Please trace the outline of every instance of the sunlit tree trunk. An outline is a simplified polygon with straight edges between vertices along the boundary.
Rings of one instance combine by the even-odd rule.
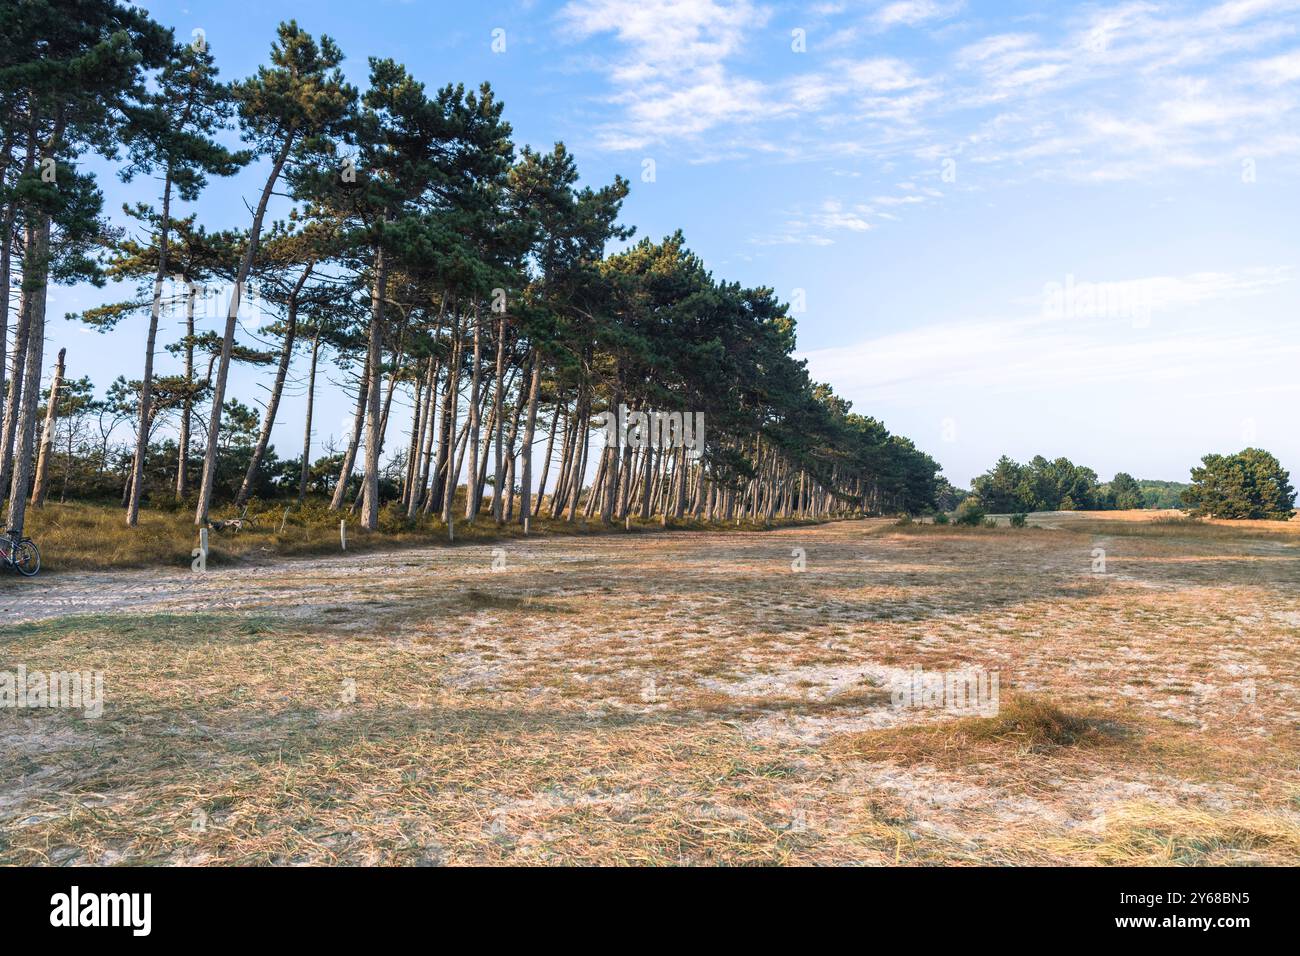
[[[216,477],[216,467],[223,408],[241,296],[255,260],[264,216],[274,187],[287,160],[293,141],[292,136],[286,138],[275,159],[259,199],[249,233],[248,244],[238,270],[228,305],[225,327],[212,397],[212,404],[202,476],[195,517],[195,525],[202,526],[207,523]]]
[[[59,396],[65,374],[65,365],[66,349],[60,349],[47,403],[46,415],[40,443],[32,492],[32,506],[39,509],[43,506],[46,493],[49,459],[52,452]]]
[[[250,498],[271,437],[296,341],[300,293],[315,265],[313,261],[304,268],[287,300],[285,327],[280,356],[273,385],[270,393],[257,440],[244,478],[234,503],[236,508],[242,507]]]
[[[321,334],[318,326],[312,342],[304,422],[302,464],[300,472],[297,501],[300,505],[304,501],[308,491],[311,469],[311,442],[314,408],[314,403]]]
[[[194,334],[195,328],[194,311],[197,294],[197,284],[187,282],[186,301],[185,378],[185,392],[182,402],[178,436],[177,477],[175,489],[175,498],[178,502],[183,499],[187,490],[188,478],[188,459],[193,408],[194,368]]]
[[[145,353],[144,369],[141,382],[139,424],[133,461],[129,498],[127,503],[126,522],[129,527],[137,526],[142,493],[145,459],[147,455],[153,393],[153,369],[158,327],[160,319],[167,264],[168,244],[170,230],[171,174],[170,168],[164,178],[163,194],[158,236],[158,262],[154,283]]]
[[[25,373],[22,385],[22,402],[17,418],[8,515],[8,528],[13,529],[18,536],[22,536],[32,471],[32,457],[36,417],[41,395],[41,381],[46,310],[50,228],[50,219],[42,213],[37,221],[24,265],[24,283],[30,287],[34,284],[29,298],[30,321],[28,346],[25,359]]]

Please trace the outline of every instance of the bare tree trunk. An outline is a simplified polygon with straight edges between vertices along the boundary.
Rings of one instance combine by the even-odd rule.
[[[186,392],[182,402],[178,440],[177,480],[175,490],[175,499],[180,502],[185,496],[188,480],[188,458],[193,401],[192,390],[194,386],[194,305],[197,294],[197,284],[187,282],[186,304],[185,380]]]
[[[415,480],[418,473],[418,463],[421,439],[424,430],[427,411],[426,392],[427,367],[428,359],[418,363],[419,372],[415,378],[412,392],[413,402],[412,417],[400,501],[401,508],[407,510],[414,493]]]
[[[19,308],[19,319],[15,331],[14,349],[11,362],[10,387],[6,397],[3,434],[0,438],[0,489],[9,485],[14,463],[14,450],[20,407],[23,379],[30,333],[33,296],[25,274]],[[31,249],[33,229],[28,228],[26,248]]]
[[[497,481],[494,493],[494,511],[502,516],[497,520],[508,523],[511,519],[514,491],[514,452],[519,433],[521,414],[525,406],[525,389],[529,384],[531,376],[523,375],[520,378],[520,389],[516,399],[509,432],[505,439],[505,460],[501,467],[501,477]],[[501,429],[497,434],[501,444]]]
[[[589,519],[594,512],[596,504],[604,497],[605,479],[607,469],[608,449],[603,448],[591,488],[589,490],[584,512],[584,519]]]
[[[307,494],[310,478],[311,439],[314,409],[314,401],[321,332],[318,325],[312,344],[304,425],[302,463],[299,480],[298,503],[302,504]]]
[[[314,261],[308,263],[291,292],[287,303],[285,331],[275,378],[249,465],[234,502],[235,508],[241,508],[251,496],[254,484],[269,443],[296,341],[298,306],[298,298],[305,283],[314,269]]]
[[[442,514],[443,493],[446,479],[446,450],[449,439],[450,398],[449,387],[444,387],[440,401],[434,443],[437,452],[431,459],[428,489],[422,509],[425,515]],[[447,368],[446,374],[449,385],[451,377],[451,369]]]
[[[531,516],[536,517],[540,512],[544,501],[547,482],[552,459],[556,434],[561,422],[560,407],[557,403],[553,417],[548,439],[545,456],[534,507]]]
[[[403,357],[402,344],[399,337],[399,344],[394,348],[393,357],[393,372],[389,375],[382,406],[382,410],[379,417],[378,444],[378,454],[382,455],[390,413],[399,376]],[[352,510],[354,514],[359,513],[365,504],[368,486],[364,484],[354,503]]]
[[[16,444],[8,516],[8,527],[21,537],[24,526],[28,492],[32,471],[32,454],[37,410],[40,400],[47,289],[46,281],[49,253],[50,219],[42,213],[33,231],[33,243],[28,247],[24,270],[24,285],[39,281],[40,285],[32,289],[29,300],[30,321],[21,406],[16,429]]]
[[[589,407],[589,399],[584,396],[580,402],[578,419],[576,423],[575,448],[577,452],[574,463],[574,469],[570,491],[570,501],[567,520],[570,524],[575,520],[582,488],[590,437],[587,418]]]
[[[469,418],[469,464],[465,516],[468,523],[472,524],[476,519],[480,506],[478,475],[479,471],[479,445],[481,430],[481,412],[479,406],[481,382],[482,323],[479,304],[475,303],[474,312],[473,351],[470,394],[468,410]]]
[[[271,195],[292,147],[293,137],[289,136],[275,159],[259,199],[249,233],[248,245],[235,278],[235,284],[229,301],[220,357],[214,385],[203,472],[194,523],[200,527],[207,523],[216,477],[216,463],[224,400],[234,342],[240,299],[255,260],[264,216]]]
[[[426,393],[426,414],[417,448],[417,459],[415,471],[415,483],[411,497],[408,503],[407,513],[409,518],[414,518],[430,491],[428,483],[434,437],[436,432],[438,362],[435,356],[430,356],[427,378]]]
[[[459,317],[455,316],[453,320],[453,338],[452,363],[449,372],[447,412],[444,416],[444,432],[446,438],[440,449],[440,458],[445,457],[445,472],[442,484],[442,518],[450,533],[453,517],[453,504],[457,478],[459,474],[459,463],[456,459],[456,422],[458,415],[459,393],[459,377],[461,361],[462,333]]]
[[[533,513],[531,484],[532,480],[532,449],[534,438],[541,373],[541,353],[534,350],[532,373],[530,379],[527,404],[528,408],[522,444],[520,521],[526,535],[529,530]],[[547,452],[547,466],[552,447],[548,443]],[[554,427],[551,431],[551,443],[554,438]],[[542,481],[544,488],[545,478],[544,469]],[[543,492],[539,489],[539,498]]]
[[[359,381],[357,405],[351,435],[331,501],[330,510],[337,511],[342,507],[346,494],[346,488],[352,474],[366,412],[370,383],[370,377],[366,368]]]
[[[372,532],[378,528],[379,496],[379,459],[382,440],[381,399],[383,303],[386,295],[387,265],[384,249],[376,246],[374,291],[372,297],[368,350],[368,372],[370,379],[365,471],[363,484],[364,498],[362,525]]]
[[[648,520],[651,516],[651,496],[654,468],[657,456],[662,455],[662,451],[657,453],[655,448],[647,444],[645,459],[640,515],[643,520]]]
[[[31,503],[33,507],[38,509],[43,507],[46,491],[49,462],[53,444],[59,394],[65,374],[66,347],[59,351],[53,380],[51,384],[36,466]]]
[[[149,428],[153,396],[153,369],[158,327],[161,313],[164,280],[166,276],[168,245],[170,225],[171,175],[170,168],[164,179],[162,207],[159,222],[158,261],[153,290],[140,395],[139,429],[137,435],[126,517],[128,528],[137,526],[142,493],[144,465],[148,450]]]
[[[29,261],[28,257],[34,238],[34,227],[30,215],[24,225],[24,252],[23,275],[8,390],[6,394],[3,430],[0,434],[0,494],[10,481],[22,379],[24,371],[30,321],[31,285],[27,272]],[[9,290],[13,231],[20,203],[16,199],[8,208],[6,228],[3,236],[5,244],[4,320],[2,324],[6,333],[8,324]],[[34,128],[31,135],[27,137],[24,169],[31,169],[35,160],[36,140]],[[5,359],[4,340],[0,337],[0,367]],[[0,369],[0,385],[3,385],[3,371]],[[7,148],[3,156],[8,158]]]
[[[574,452],[574,443],[576,436],[576,415],[577,401],[575,396],[575,414],[569,415],[567,409],[564,418],[564,429],[561,453],[555,489],[552,494],[551,511],[551,519],[558,519],[567,503],[569,480],[572,470],[572,456]]]
[[[504,426],[505,358],[506,321],[504,314],[497,322],[497,343],[495,377],[494,414],[496,422],[494,435],[495,447],[494,488],[492,511],[493,518],[499,523],[503,520],[502,499],[502,486],[504,481],[503,436]]]
[[[467,482],[471,483],[477,489],[475,493],[480,503],[483,497],[489,459],[486,444],[478,456],[478,472],[467,472]],[[492,433],[496,423],[496,417],[495,407],[488,412],[488,441],[490,442]],[[484,393],[484,405],[486,407],[488,395]]]
[[[618,437],[616,443],[608,445],[602,453],[603,466],[606,470],[603,498],[601,510],[601,522],[608,524],[613,518],[619,484],[619,464],[623,448],[621,444],[623,437],[616,422],[615,433]],[[606,416],[617,415],[623,400],[620,372],[620,386],[612,397]],[[610,433],[607,427],[606,434]]]
[[[0,298],[0,396],[5,395],[6,371],[4,360],[7,354],[7,346],[9,325],[11,269],[13,245],[13,229],[19,204],[15,201],[8,204],[5,208],[3,220],[0,224]]]

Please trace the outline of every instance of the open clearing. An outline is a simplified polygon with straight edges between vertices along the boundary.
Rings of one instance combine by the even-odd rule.
[[[1035,515],[1029,529],[958,529],[867,520],[755,533],[636,534],[542,539],[295,561],[206,571],[124,571],[0,579],[0,670],[103,670],[106,704],[99,720],[64,710],[0,710],[0,863],[523,863],[1020,863],[1300,863],[1300,524],[1153,523],[1149,514]],[[985,719],[893,707],[887,682],[914,667],[998,670],[1002,713]],[[806,572],[792,571],[795,548],[806,551]],[[1093,572],[1097,548],[1105,549],[1106,573]]]

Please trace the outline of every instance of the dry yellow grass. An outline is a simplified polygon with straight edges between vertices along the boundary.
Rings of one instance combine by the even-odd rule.
[[[54,503],[29,511],[25,532],[41,547],[43,574],[112,568],[162,567],[187,568],[200,541],[191,508],[144,509],[136,529],[125,527],[123,509],[100,504]],[[422,516],[409,520],[395,507],[382,511],[379,531],[367,532],[349,511],[330,512],[322,501],[309,501],[303,506],[252,501],[242,530],[210,531],[208,561],[214,565],[266,560],[273,557],[336,554],[341,551],[339,521],[347,520],[347,550],[358,553],[443,544],[449,540],[446,526],[439,518]],[[490,517],[481,517],[471,526],[458,517],[454,523],[455,544],[501,541],[525,537],[516,523],[497,525]],[[571,535],[624,532],[624,524],[605,527],[599,520],[578,518],[572,523],[540,516],[531,524],[533,535]],[[684,518],[671,523],[674,530],[704,530],[736,527]],[[646,522],[633,518],[631,531],[661,530],[659,519]],[[238,514],[229,508],[213,511],[213,520],[234,518]],[[806,525],[814,522],[788,520],[772,522],[773,527]],[[464,515],[463,491],[454,509],[457,516]],[[746,523],[743,529],[754,530],[761,526]]]
[[[0,643],[0,667],[103,669],[108,703],[99,721],[61,710],[0,711],[0,862],[308,863],[905,864],[1300,863],[1300,694],[1294,661],[1300,634],[1300,539],[1198,526],[1174,536],[1069,524],[1053,529],[896,528],[886,519],[751,533],[553,537],[183,571],[71,573],[0,585],[0,608],[11,623]],[[912,668],[998,670],[1002,709],[987,719],[893,707],[886,679]],[[1091,572],[1094,548],[1106,550],[1107,573]],[[806,552],[807,571],[791,570],[795,548]]]

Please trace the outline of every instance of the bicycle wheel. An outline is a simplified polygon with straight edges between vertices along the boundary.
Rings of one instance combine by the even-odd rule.
[[[19,543],[14,555],[14,564],[21,574],[28,576],[34,576],[40,570],[40,556],[38,548],[29,538]]]

